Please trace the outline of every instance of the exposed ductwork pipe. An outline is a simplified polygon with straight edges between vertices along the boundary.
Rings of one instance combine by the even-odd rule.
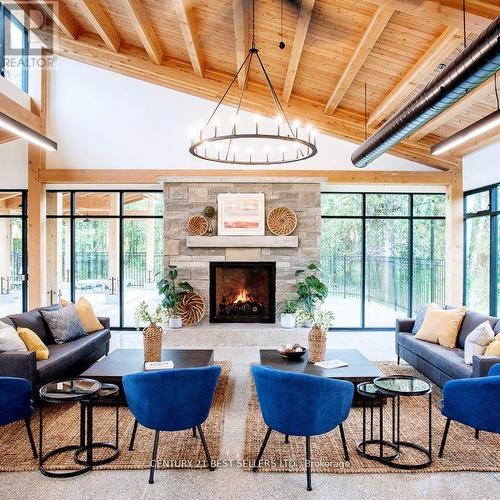
[[[438,75],[425,86],[408,104],[392,117],[352,153],[351,160],[356,167],[362,168],[401,141],[449,107],[486,80],[500,69],[500,15],[451,63]]]

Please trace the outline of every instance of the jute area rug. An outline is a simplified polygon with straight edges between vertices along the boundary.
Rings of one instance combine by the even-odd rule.
[[[475,439],[473,429],[455,422],[451,424],[443,459],[437,456],[446,419],[440,413],[441,389],[433,384],[432,407],[432,431],[433,461],[429,467],[411,472],[478,471],[500,471],[500,438],[497,434],[481,432],[479,441]],[[362,408],[352,408],[344,427],[350,458],[349,462],[344,461],[340,434],[338,428],[323,436],[316,436],[311,439],[313,472],[348,473],[368,473],[409,472],[387,466],[359,455],[356,450],[356,445],[362,438]],[[285,444],[283,435],[273,431],[261,461],[263,465],[259,470],[263,472],[305,472],[305,437],[290,437],[290,444]],[[428,438],[428,396],[401,397],[401,440],[413,442],[427,446]],[[263,441],[267,428],[264,424],[254,387],[249,401],[247,418],[244,456],[246,464],[253,464]],[[412,375],[425,378],[410,366],[385,362],[376,364],[387,375],[393,374]],[[392,407],[390,402],[384,406],[384,435],[386,439],[391,437]],[[418,452],[404,450],[401,454],[401,461],[412,463],[422,462],[425,456]],[[379,411],[375,408],[375,438],[379,436],[378,419]],[[377,453],[378,448],[366,447],[373,454]],[[369,410],[367,410],[367,421],[369,425]]]
[[[119,421],[120,453],[116,460],[108,464],[96,467],[96,469],[121,470],[146,469],[150,467],[153,444],[154,431],[139,426],[136,438],[134,451],[127,451],[133,426],[134,419],[128,407],[119,407]],[[158,456],[158,468],[206,468],[205,456],[199,436],[194,438],[191,430],[178,432],[161,432]],[[65,405],[46,405],[44,409],[44,454],[54,448],[79,442],[79,403]],[[16,422],[2,428],[0,432],[0,471],[5,472],[38,470],[38,462],[32,457],[24,422]],[[220,362],[222,370],[208,419],[202,426],[211,455],[213,459],[219,458],[222,440],[225,411],[232,393],[229,375],[231,366],[229,362]],[[115,442],[115,406],[95,406],[94,411],[94,441]],[[51,457],[44,465],[48,470],[75,470],[72,451]],[[39,424],[38,413],[33,417],[32,428],[38,448]],[[94,453],[95,458],[102,458],[109,455],[109,451],[96,451]]]

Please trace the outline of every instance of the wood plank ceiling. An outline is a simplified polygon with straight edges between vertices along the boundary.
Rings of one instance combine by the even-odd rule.
[[[382,124],[435,74],[439,63],[448,62],[462,49],[461,0],[321,0],[283,1],[283,16],[285,50],[280,50],[280,0],[255,0],[256,42],[277,91],[283,98],[284,108],[290,118],[310,122],[323,133],[360,143],[364,136],[364,85],[367,84],[367,114],[370,133]],[[246,53],[251,37],[251,1],[240,0],[62,0],[59,10],[52,12],[49,1],[37,0],[37,5],[51,15],[59,30],[59,41],[54,50],[57,54],[213,100],[218,100]],[[430,154],[430,146],[496,109],[492,81],[448,112],[445,119],[438,118],[393,149],[391,153],[444,170],[461,165],[460,154],[435,157]],[[471,40],[500,13],[499,0],[468,0],[468,35]],[[249,86],[244,108],[265,115],[275,114],[261,74],[254,68],[249,76]],[[36,32],[42,40],[48,35]]]

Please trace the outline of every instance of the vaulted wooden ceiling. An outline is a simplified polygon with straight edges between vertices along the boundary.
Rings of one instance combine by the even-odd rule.
[[[360,143],[364,137],[364,85],[367,84],[367,100],[368,132],[373,131],[396,111],[436,73],[438,64],[449,61],[463,49],[461,0],[321,0],[283,1],[283,14],[285,49],[280,50],[280,0],[255,0],[256,42],[274,85],[281,95],[287,115],[313,124],[323,133]],[[36,4],[52,17],[60,32],[60,38],[53,51],[57,54],[213,100],[218,100],[247,52],[251,36],[251,3],[247,0],[64,0],[54,7],[50,1],[36,0]],[[393,149],[391,153],[444,170],[460,165],[460,151],[453,156],[431,156],[430,146],[496,109],[493,82],[489,82]],[[467,30],[470,41],[500,13],[499,0],[468,0]],[[254,70],[250,75],[244,108],[265,115],[276,114],[261,76]],[[36,32],[43,40],[48,35]]]

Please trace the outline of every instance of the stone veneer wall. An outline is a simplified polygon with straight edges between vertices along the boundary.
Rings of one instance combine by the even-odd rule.
[[[177,265],[180,279],[189,281],[196,291],[204,297],[207,307],[207,313],[202,322],[208,324],[209,290],[209,261],[257,261],[276,262],[276,303],[278,304],[292,292],[295,281],[295,271],[306,266],[312,262],[320,262],[320,179],[287,178],[276,178],[256,179],[252,182],[242,182],[232,178],[226,182],[218,178],[211,182],[206,178],[169,177],[164,180],[164,228],[166,265]],[[222,193],[249,193],[251,192],[265,193],[265,206],[266,216],[274,207],[285,206],[294,210],[298,218],[298,225],[293,235],[298,236],[298,248],[190,248],[186,247],[187,221],[190,216],[202,213],[206,205],[213,205],[217,210],[217,194]],[[272,235],[266,227],[266,235]],[[208,242],[210,237],[206,236]]]

